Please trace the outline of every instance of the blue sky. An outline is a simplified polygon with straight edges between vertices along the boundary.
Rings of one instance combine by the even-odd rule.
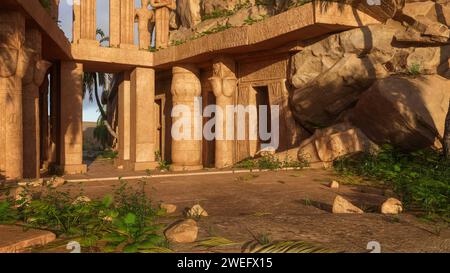
[[[72,39],[72,8],[71,4],[73,0],[61,0],[59,10],[59,17],[60,25],[66,36],[70,42]],[[106,36],[109,36],[109,0],[97,0],[97,28],[102,29]],[[99,113],[95,102],[90,103],[88,100],[87,95],[83,104],[83,121],[96,121],[99,116]],[[136,0],[136,7],[140,7],[140,0]]]

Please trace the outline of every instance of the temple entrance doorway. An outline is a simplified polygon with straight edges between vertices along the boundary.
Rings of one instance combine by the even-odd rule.
[[[257,150],[261,150],[261,145],[264,144],[268,144],[270,143],[270,139],[265,140],[261,140],[260,133],[261,129],[266,131],[271,128],[271,115],[270,102],[268,86],[257,86],[253,89],[257,92],[255,93],[256,97],[257,115],[257,119],[258,127],[257,125],[258,133]],[[261,124],[260,122],[261,118],[264,118],[260,115],[265,115],[265,120],[268,122],[265,124]],[[262,110],[260,106],[266,106],[266,111]]]

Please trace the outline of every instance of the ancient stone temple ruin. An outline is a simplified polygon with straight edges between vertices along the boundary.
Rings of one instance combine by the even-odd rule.
[[[109,118],[118,136],[116,167],[137,171],[157,168],[155,152],[160,151],[162,158],[171,163],[172,171],[197,170],[205,167],[226,168],[261,151],[262,140],[248,137],[258,125],[258,114],[222,115],[222,126],[215,125],[215,133],[225,132],[228,124],[245,121],[242,139],[206,139],[201,134],[188,139],[174,139],[171,133],[172,125],[183,118],[194,121],[191,128],[182,128],[194,136],[198,126],[206,125],[212,116],[197,117],[198,112],[210,105],[225,106],[278,106],[279,142],[274,153],[279,154],[290,151],[308,158],[313,163],[326,163],[344,154],[364,150],[388,142],[413,148],[440,144],[449,95],[449,42],[450,6],[448,2],[387,0],[377,1],[270,1],[263,5],[257,1],[157,0],[109,0],[109,25],[109,40],[103,43],[98,42],[96,0],[73,0],[73,39],[68,40],[58,25],[58,1],[20,0],[1,0],[0,5],[0,159],[0,173],[3,180],[37,179],[43,170],[55,165],[69,175],[88,171],[83,159],[83,72],[109,72],[115,75],[108,101]],[[173,115],[172,108],[182,104],[190,115]]]

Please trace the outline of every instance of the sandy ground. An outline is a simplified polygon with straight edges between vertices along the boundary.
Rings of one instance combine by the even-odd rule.
[[[199,220],[199,239],[215,236],[221,236],[236,242],[247,242],[255,236],[264,236],[274,240],[301,240],[338,251],[353,252],[367,252],[367,243],[374,240],[381,244],[382,252],[450,252],[450,229],[424,221],[407,212],[398,216],[385,216],[377,212],[382,202],[387,199],[383,190],[359,186],[343,186],[338,190],[331,189],[326,185],[334,179],[339,179],[332,171],[318,170],[303,170],[299,171],[283,171],[247,174],[235,174],[181,177],[152,178],[147,180],[146,191],[154,201],[176,204],[179,208],[175,214],[164,218],[163,222],[168,224],[183,218],[181,211],[198,203],[206,209],[210,216]],[[330,212],[333,201],[338,193],[369,213],[360,215],[337,215]],[[66,187],[83,187],[85,195],[91,198],[99,198],[113,191],[112,185],[119,182],[102,182],[72,183]],[[202,252],[207,250],[190,245],[173,245],[174,249],[181,252]],[[214,249],[207,251],[230,252],[239,252],[239,246]],[[129,185],[138,185],[138,181],[129,181]]]

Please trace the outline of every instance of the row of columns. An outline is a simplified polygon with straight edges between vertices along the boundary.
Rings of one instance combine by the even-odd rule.
[[[149,50],[151,43],[151,37],[153,30],[151,26],[155,25],[155,43],[157,48],[166,48],[169,44],[169,35],[170,15],[176,8],[176,0],[141,0],[141,8],[135,9],[135,0],[110,0],[109,35],[109,42],[111,47],[135,49],[134,40],[134,23],[137,19],[139,34],[139,49]],[[73,43],[87,43],[99,45],[96,39],[96,0],[81,0],[74,1],[73,10]],[[153,6],[152,10],[147,9],[150,4]]]
[[[190,128],[191,135],[191,139],[172,139],[172,170],[176,171],[183,170],[197,170],[203,168],[202,163],[202,138],[193,134],[199,133],[202,134],[202,130],[195,127],[200,125],[195,122],[200,113],[198,113],[199,109],[195,107],[195,98],[201,96],[201,84],[199,76],[199,70],[193,65],[189,64],[187,65],[177,66],[173,67],[173,74],[171,91],[173,103],[173,108],[181,104],[190,109],[191,117],[190,117],[192,128]],[[237,86],[237,80],[234,60],[227,57],[219,57],[213,61],[213,76],[209,79],[216,99],[216,105],[225,111],[217,111],[216,112],[216,121],[223,126],[216,126],[215,131],[216,135],[224,136],[220,139],[216,139],[215,144],[215,168],[221,168],[230,167],[233,163],[233,139],[226,137],[226,131],[227,125],[231,122],[230,118],[225,112],[227,106],[234,105],[234,98]],[[176,123],[178,119],[185,118],[185,116],[173,117],[172,123]]]
[[[0,180],[19,180],[23,178],[37,179],[40,175],[41,149],[48,149],[42,145],[42,133],[46,128],[48,124],[42,125],[48,118],[47,108],[47,99],[48,87],[42,86],[51,63],[42,59],[42,35],[39,29],[32,26],[26,26],[24,15],[19,12],[3,11],[0,14],[0,64],[0,107],[4,112],[0,117]],[[61,101],[52,101],[52,106],[62,104],[67,100],[69,107],[74,104],[70,100],[70,96],[82,96],[81,85],[75,94],[71,93],[71,85],[74,75],[72,69],[61,70],[61,75],[67,82],[65,88],[60,88],[67,93],[60,97]],[[61,113],[60,118],[52,120],[54,123],[62,121],[70,123],[79,121],[81,131],[81,116],[77,120],[68,113]],[[81,153],[81,140],[71,139],[71,143],[77,143]],[[64,135],[65,132],[54,132],[54,137]],[[81,100],[78,105],[81,109]],[[81,80],[75,84],[81,84]],[[78,161],[81,163],[81,156]],[[57,90],[55,85],[53,90]],[[52,159],[56,162],[56,158]]]

